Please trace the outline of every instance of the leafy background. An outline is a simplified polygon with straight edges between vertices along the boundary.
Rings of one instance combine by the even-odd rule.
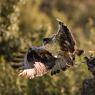
[[[50,74],[44,76],[40,78],[30,80],[25,78],[22,78],[18,77],[18,73],[17,70],[15,70],[10,66],[13,55],[13,54],[18,52],[18,51],[27,49],[30,46],[35,45],[39,46],[43,43],[41,41],[43,37],[47,37],[53,34],[57,31],[57,24],[56,19],[58,18],[62,20],[69,27],[73,34],[76,40],[78,48],[82,48],[86,50],[86,51],[91,50],[95,50],[95,1],[93,0],[0,0],[0,95],[80,95],[81,93],[82,86],[82,82],[85,78],[92,77],[89,71],[88,70],[86,65],[81,63],[81,58],[78,59],[77,65],[76,65],[65,72],[61,72],[61,73],[54,76],[50,76]]]

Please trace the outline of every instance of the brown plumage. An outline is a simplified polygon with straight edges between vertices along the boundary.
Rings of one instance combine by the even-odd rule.
[[[71,33],[67,27],[68,26],[65,26],[63,22],[59,21],[58,22],[58,32],[52,36],[48,38],[44,38],[43,40],[43,44],[45,45],[39,47],[31,46],[33,47],[29,48],[24,57],[23,66],[24,64],[24,69],[20,74],[20,76],[26,76],[30,78],[35,78],[33,77],[41,76],[45,74],[49,71],[51,71],[51,75],[55,74],[60,72],[60,70],[66,71],[65,70],[74,64],[75,54],[76,54],[75,49],[75,41]],[[81,51],[80,53],[77,54],[81,55]],[[79,49],[78,51],[80,51]],[[18,58],[20,58],[19,56]]]
[[[72,53],[73,53],[75,49],[75,42],[74,38],[71,33],[67,27],[68,26],[65,26],[63,22],[59,21],[58,20],[59,28],[57,35],[56,34],[58,41],[59,39],[59,44],[61,48],[61,50],[65,51],[63,50],[68,51]]]

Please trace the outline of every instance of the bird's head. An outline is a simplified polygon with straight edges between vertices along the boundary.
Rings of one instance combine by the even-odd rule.
[[[54,43],[56,39],[55,36],[57,35],[53,35],[52,37],[47,38],[43,38],[43,44],[45,45]]]
[[[45,45],[51,43],[52,39],[50,38],[43,38],[43,44]]]

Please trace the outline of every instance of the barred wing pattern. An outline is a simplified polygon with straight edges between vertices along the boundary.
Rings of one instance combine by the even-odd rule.
[[[63,22],[59,21],[58,20],[59,29],[57,34],[56,34],[58,41],[59,39],[59,44],[61,48],[61,50],[65,51],[69,51],[69,52],[73,53],[75,49],[75,42],[74,38],[71,33],[67,27],[68,26],[65,26]]]

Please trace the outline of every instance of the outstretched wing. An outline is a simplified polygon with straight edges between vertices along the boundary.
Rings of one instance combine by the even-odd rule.
[[[62,51],[67,51],[74,54],[75,56],[75,54],[79,56],[83,54],[84,52],[85,51],[81,49],[77,49],[76,47],[76,43],[74,38],[72,34],[66,25],[64,25],[64,23],[59,20],[58,19],[59,29],[57,35],[59,36],[57,37],[59,41],[59,45],[60,45]]]
[[[52,55],[49,51],[45,50],[45,48],[43,47],[32,47],[30,48],[29,48],[24,57],[23,64],[24,66],[22,67],[24,67],[21,73],[20,72],[20,76],[27,76],[31,78],[34,78],[34,76],[41,76],[45,74],[52,69],[52,68],[55,64],[55,62],[56,58],[53,56]],[[17,59],[16,57],[14,61],[17,62],[21,61],[20,60],[20,58],[18,61],[18,57],[21,58],[23,57],[17,56]],[[15,67],[17,67],[17,65],[12,66]],[[19,66],[21,66],[20,64]]]
[[[59,44],[61,48],[61,50],[66,51],[68,51],[72,53],[73,51],[74,53],[75,47],[75,42],[74,38],[71,33],[67,27],[67,26],[64,25],[64,23],[58,20],[59,29],[58,30],[57,36],[59,43]]]
[[[33,47],[29,49],[27,53],[27,57],[26,60],[27,58],[27,63],[30,65],[36,64],[34,63],[36,62],[41,62],[49,69],[54,65],[55,61],[55,59],[49,51],[45,50],[45,48],[43,47]],[[31,67],[32,66],[30,66],[30,67]]]
[[[73,53],[75,50],[75,42],[74,38],[71,33],[67,27],[67,26],[64,25],[64,23],[58,20],[58,32],[52,36],[48,38],[44,38],[43,41],[44,45],[51,44],[53,45],[54,43],[58,44],[61,50],[63,51],[67,51]]]
[[[55,74],[60,72],[60,70],[66,70],[69,66],[71,62],[73,65],[73,62],[71,58],[68,54],[69,53],[62,55],[58,56],[58,58],[56,58],[53,56],[52,55],[49,51],[46,50],[42,47],[32,47],[30,48],[29,48],[24,57],[23,66],[24,64],[24,70],[22,70],[22,72],[18,75],[22,76],[26,76],[30,78],[35,78],[33,77],[41,76],[45,74],[49,71],[51,71],[51,75]],[[17,56],[17,58],[21,58],[23,57]],[[16,63],[16,60],[15,61]]]
[[[49,63],[53,62],[53,64],[55,59],[50,52],[46,50],[43,46],[39,47],[31,46],[33,47],[29,48],[26,52],[20,52],[19,54],[15,55],[14,56],[13,60],[12,61],[16,63],[18,63],[22,61],[24,63],[21,63],[25,66],[24,69],[31,68],[32,68],[36,61],[37,62],[42,62],[46,65],[49,65],[48,69],[49,68],[50,68],[52,64]]]

